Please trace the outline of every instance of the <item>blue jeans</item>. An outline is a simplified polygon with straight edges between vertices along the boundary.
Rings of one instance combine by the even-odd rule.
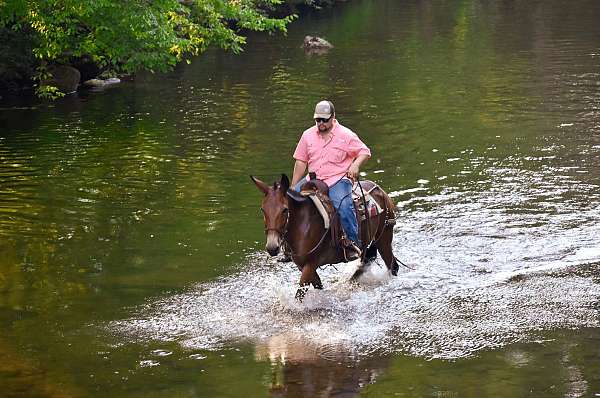
[[[344,177],[333,185],[329,187],[329,196],[338,212],[339,212],[342,227],[348,238],[358,245],[360,247],[358,236],[358,225],[352,198],[352,182]],[[304,178],[298,182],[294,188],[296,191],[300,191],[300,187],[307,181]]]

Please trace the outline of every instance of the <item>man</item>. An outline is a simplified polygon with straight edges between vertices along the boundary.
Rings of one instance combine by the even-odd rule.
[[[304,177],[307,167],[309,172],[314,172],[317,178],[324,181],[329,187],[329,195],[340,216],[342,227],[346,235],[354,244],[352,248],[355,253],[352,257],[356,258],[360,256],[357,218],[352,199],[352,181],[357,179],[361,165],[367,161],[371,155],[369,148],[364,144],[354,132],[340,124],[336,119],[334,105],[329,101],[321,101],[316,105],[314,115],[315,125],[304,131],[293,155],[295,162],[291,184],[298,192],[305,179]]]

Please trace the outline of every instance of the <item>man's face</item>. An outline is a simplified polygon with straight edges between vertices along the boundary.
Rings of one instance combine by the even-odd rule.
[[[317,126],[320,133],[325,133],[329,131],[332,127],[333,123],[333,115],[331,115],[328,119],[320,118],[315,118],[315,121]]]

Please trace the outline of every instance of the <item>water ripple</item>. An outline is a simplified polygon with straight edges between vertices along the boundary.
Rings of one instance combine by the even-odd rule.
[[[251,255],[237,274],[195,287],[186,293],[163,299],[138,309],[137,316],[110,324],[111,329],[126,336],[162,341],[175,341],[190,349],[216,349],[238,341],[256,343],[257,356],[303,360],[305,355],[335,358],[352,358],[378,353],[402,352],[429,358],[459,358],[519,341],[530,340],[552,328],[600,327],[596,303],[600,297],[600,252],[595,245],[600,232],[597,186],[576,179],[566,169],[547,167],[538,172],[505,166],[486,169],[488,191],[471,191],[468,184],[425,196],[417,196],[400,204],[394,244],[397,255],[413,267],[394,278],[380,264],[373,265],[358,287],[347,282],[355,266],[348,264],[322,269],[320,273],[326,287],[323,291],[310,290],[302,304],[293,299],[299,274],[294,268],[268,259],[261,253]],[[422,195],[422,190],[398,190],[396,195]]]

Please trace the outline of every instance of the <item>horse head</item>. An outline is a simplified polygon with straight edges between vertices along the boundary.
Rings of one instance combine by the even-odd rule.
[[[278,255],[285,233],[286,233],[289,220],[289,207],[288,198],[286,194],[290,186],[289,178],[283,173],[279,182],[275,182],[272,187],[253,176],[251,178],[260,191],[264,194],[261,206],[261,210],[263,214],[266,238],[266,250],[272,256]]]

